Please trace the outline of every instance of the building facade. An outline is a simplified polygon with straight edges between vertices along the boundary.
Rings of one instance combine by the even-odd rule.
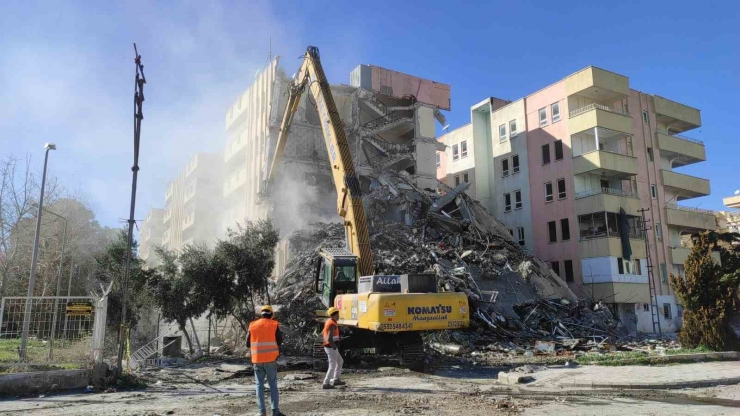
[[[154,251],[154,246],[161,244],[163,234],[165,230],[163,218],[165,210],[160,208],[151,208],[147,214],[139,229],[139,256],[149,268],[155,267],[159,262]]]
[[[705,144],[682,134],[701,125],[700,111],[669,99],[631,89],[627,77],[594,67],[588,67],[517,101],[503,104],[497,99],[487,100],[471,108],[472,130],[468,138],[455,138],[473,143],[476,197],[510,229],[521,230],[525,246],[547,263],[580,295],[608,303],[630,330],[653,333],[653,321],[659,321],[661,331],[672,332],[680,327],[681,309],[668,282],[670,273],[681,274],[689,249],[682,245],[683,236],[697,231],[717,229],[713,212],[683,206],[678,202],[710,194],[709,181],[682,173],[679,168],[706,160]],[[655,293],[651,296],[649,281],[651,274]],[[452,161],[448,160],[448,179]]]

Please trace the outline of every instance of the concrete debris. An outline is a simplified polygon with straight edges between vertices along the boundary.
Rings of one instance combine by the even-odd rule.
[[[524,251],[510,235],[507,228],[464,192],[469,184],[463,183],[453,189],[443,186],[442,194],[419,188],[409,175],[385,172],[369,181],[370,185],[363,198],[367,216],[376,274],[409,274],[427,272],[436,274],[439,291],[465,292],[470,301],[471,329],[466,331],[440,331],[425,335],[428,347],[444,355],[462,355],[477,351],[502,351],[520,353],[535,348],[535,340],[547,341],[547,348],[536,349],[550,354],[556,351],[597,345],[622,334],[623,328],[603,303],[592,304],[579,300],[562,280],[548,268],[545,263]],[[310,354],[316,331],[313,311],[324,308],[313,288],[317,254],[322,247],[345,247],[343,226],[337,223],[315,223],[293,233],[289,240],[291,255],[285,273],[277,278],[273,290],[275,302],[280,306],[280,319],[286,334],[283,349],[290,354]]]

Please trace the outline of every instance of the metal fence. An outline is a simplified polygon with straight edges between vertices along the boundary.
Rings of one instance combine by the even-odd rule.
[[[67,296],[58,297],[4,297],[0,302],[0,366],[39,365],[85,365],[102,360],[102,345],[105,334],[105,325],[107,298],[97,300],[91,297]],[[27,319],[28,334],[24,358],[22,346],[23,327]],[[30,314],[26,316],[26,301],[31,301]]]

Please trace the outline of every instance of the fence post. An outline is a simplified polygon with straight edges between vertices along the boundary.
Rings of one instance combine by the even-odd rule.
[[[2,331],[2,326],[4,314],[5,300],[6,300],[4,296],[3,298],[0,299],[0,334]]]
[[[105,333],[107,316],[107,305],[108,297],[106,293],[103,297],[96,301],[92,348],[92,359],[95,364],[103,362]]]

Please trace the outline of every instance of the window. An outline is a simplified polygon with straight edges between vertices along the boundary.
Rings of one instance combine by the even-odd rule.
[[[565,199],[567,196],[565,179],[558,179],[557,182],[558,194],[558,198],[561,199]]]
[[[505,212],[507,212],[511,211],[511,197],[509,193],[505,193],[507,194],[504,194],[505,210]]]
[[[463,182],[469,183],[469,175],[468,173],[464,173],[463,176]]]
[[[461,176],[457,175],[455,177],[454,175],[455,186],[458,186],[460,183],[460,177]]]
[[[517,173],[520,171],[519,160],[519,156],[517,155],[513,155],[512,158],[512,163],[513,173]]]
[[[506,126],[505,124],[501,124],[499,127],[499,133],[500,141],[502,142],[506,140],[507,139],[506,134]]]
[[[502,160],[502,176],[504,177],[509,176],[509,163],[508,158]]]
[[[459,158],[459,149],[458,144],[454,144],[452,148],[453,160],[454,161],[458,160]]]
[[[565,281],[569,283],[574,281],[573,265],[572,260],[566,260],[564,261]]]
[[[439,168],[441,164],[441,160],[440,153],[436,153],[436,167]]]
[[[649,124],[649,118],[648,111],[644,110],[642,113],[643,120],[644,124]]]
[[[553,187],[551,182],[547,182],[549,183],[545,183],[545,190],[546,202],[552,202],[554,198],[553,195]]]
[[[608,180],[601,179],[600,182],[600,188],[601,186],[602,190],[604,189],[608,189],[610,188]]]
[[[661,223],[656,223],[655,226],[655,231],[656,237],[658,241],[662,241],[662,230]]]
[[[524,229],[523,227],[519,227],[518,226],[517,231],[518,242],[520,246],[524,246],[525,244]]]
[[[518,191],[515,191],[515,208],[518,209],[522,208],[522,195],[520,190],[516,190]]]
[[[511,120],[509,124],[509,128],[510,132],[509,131],[510,137],[512,139],[516,137],[518,133],[517,130],[516,120]]]
[[[642,275],[641,268],[641,264],[639,259],[633,259],[634,264],[633,269],[633,274],[638,275]]]
[[[677,316],[678,318],[682,318],[683,316],[683,309],[682,305],[678,304],[677,305]]]
[[[563,149],[562,140],[557,140],[554,142],[555,156],[555,160],[562,160],[563,158]]]
[[[649,159],[649,161],[654,161],[654,158],[653,151],[652,147],[647,147],[647,152]]]
[[[468,153],[467,148],[467,141],[462,141],[460,145],[461,147],[461,157],[463,158],[467,157]]]
[[[549,144],[544,144],[546,145],[542,145],[542,163],[543,165],[551,163],[550,162],[550,157]]]
[[[559,276],[560,276],[560,272],[559,263],[558,261],[554,261],[552,262],[551,263],[551,267],[554,272]]]
[[[664,303],[663,306],[663,313],[664,319],[672,319],[671,307],[670,303]]]
[[[548,222],[548,230],[549,242],[552,243],[558,242],[557,241],[556,223],[555,221],[552,221]]]
[[[653,198],[657,198],[657,189],[656,185],[651,185],[651,194]]]
[[[551,105],[551,114],[552,122],[554,123],[560,120],[559,103],[555,103]]]
[[[562,236],[561,237],[562,241],[565,241],[570,240],[569,219],[565,218],[560,220],[561,224],[561,232]]]
[[[514,234],[513,229],[509,229],[509,232],[512,237]]]
[[[618,274],[625,274],[623,258],[617,258]]]
[[[668,283],[668,277],[667,268],[665,263],[660,263],[660,267],[661,273],[662,282],[666,284]]]
[[[644,303],[643,306],[643,311],[648,312],[650,311],[650,305],[648,303]]]
[[[540,127],[546,126],[547,124],[547,113],[546,108],[543,108],[539,110],[539,121]]]

